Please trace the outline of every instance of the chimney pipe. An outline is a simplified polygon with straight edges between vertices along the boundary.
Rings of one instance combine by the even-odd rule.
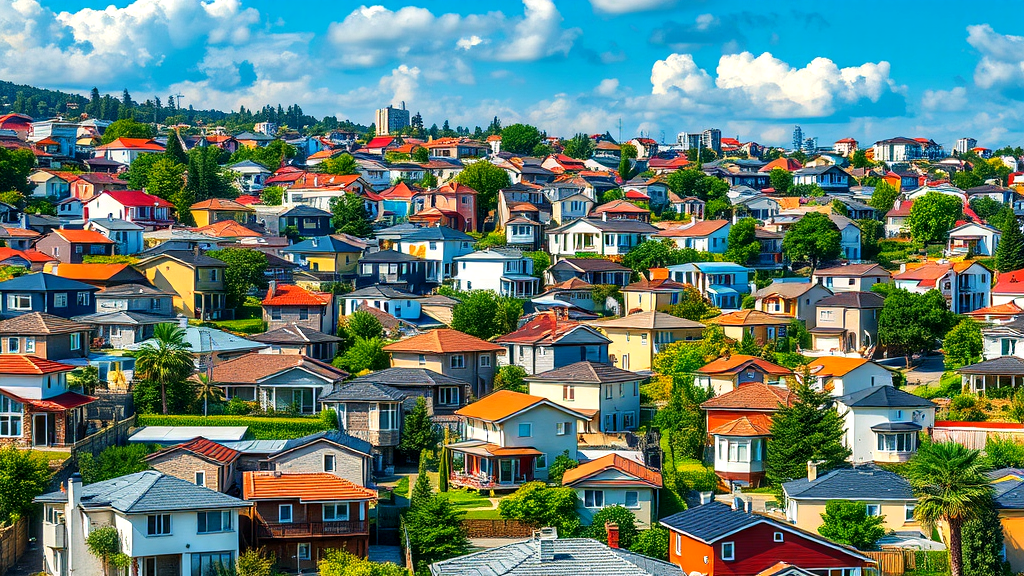
[[[710,504],[713,499],[713,492],[700,492],[700,504],[703,505]]]
[[[615,549],[619,548],[619,528],[617,524],[613,522],[606,522],[605,527],[607,535],[607,543],[609,547]]]
[[[817,478],[817,463],[814,461],[807,461],[807,475],[808,481],[814,482]]]
[[[732,510],[743,510],[744,504],[742,498],[738,496],[734,496],[732,500],[732,504],[731,506]]]
[[[277,284],[276,280],[271,280],[268,284],[269,290],[269,294],[271,297],[276,296],[276,292]]]
[[[745,501],[744,509],[747,514],[752,513],[752,498],[748,497]]]

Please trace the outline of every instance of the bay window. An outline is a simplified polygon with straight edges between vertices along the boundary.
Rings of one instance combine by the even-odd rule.
[[[398,415],[398,404],[377,404],[378,420],[378,430],[384,431],[397,430],[399,426]]]
[[[911,452],[915,450],[916,446],[916,432],[907,432],[903,433],[877,433],[877,450],[883,452]]]
[[[5,396],[0,396],[0,437],[22,437],[22,427],[23,405]]]

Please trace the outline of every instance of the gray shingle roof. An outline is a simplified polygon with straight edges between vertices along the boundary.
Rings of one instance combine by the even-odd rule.
[[[355,378],[350,383],[366,382],[394,386],[432,386],[436,385],[457,386],[469,386],[468,382],[438,373],[429,369],[392,367]]]
[[[181,479],[150,470],[87,485],[82,488],[82,506],[87,509],[109,507],[126,514],[224,508],[239,508],[248,506],[247,502]],[[67,493],[59,490],[38,496],[35,501],[47,503],[67,502]]]
[[[718,502],[712,502],[704,505],[697,506],[664,518],[659,522],[666,527],[681,532],[706,543],[710,543],[725,535],[740,529],[766,521],[766,518],[748,513],[742,510],[734,510],[728,505]]]
[[[193,267],[229,267],[224,261],[208,256],[202,253],[198,254],[194,251],[188,250],[170,250],[152,257],[151,259],[163,256],[173,258]],[[150,261],[147,259],[142,262]]]
[[[902,408],[934,408],[935,404],[931,401],[903,391],[889,385],[868,388],[839,397],[839,401],[848,407],[879,407]]]
[[[340,386],[330,393],[320,398],[323,402],[346,402],[350,401],[361,402],[397,402],[406,398],[406,394],[389,386],[369,381],[354,381]]]
[[[783,489],[788,498],[803,499],[851,500],[913,500],[914,496],[909,482],[897,474],[872,466],[862,468],[838,469],[823,475],[811,482],[804,478],[784,483]]]
[[[608,364],[586,361],[581,361],[532,376],[527,376],[526,381],[551,382],[591,383],[595,384],[621,382],[630,382],[644,380],[643,376]]]
[[[359,259],[360,263],[373,263],[377,262],[381,263],[386,262],[421,262],[425,259],[408,254],[403,253],[393,250],[382,250],[377,252],[365,254]]]
[[[342,446],[344,446],[365,454],[370,455],[373,446],[368,442],[349,435],[341,431],[334,430],[328,431],[320,432],[295,439],[291,439],[286,441],[278,454],[322,440],[326,440]]]
[[[418,299],[419,297],[411,293],[399,289],[384,285],[373,285],[342,295],[343,299],[360,298],[379,299],[383,298],[388,299]]]
[[[309,327],[293,323],[283,327],[260,334],[257,334],[250,337],[253,341],[275,344],[298,344],[332,342],[338,342],[342,339],[319,331]]]
[[[419,228],[402,235],[402,241],[442,241],[446,240],[470,242],[476,242],[474,238],[463,232],[447,227],[440,226],[436,227]]]
[[[993,484],[994,492],[993,500],[996,508],[1001,509],[1024,509],[1024,481],[1007,480],[1006,481]]]
[[[816,303],[817,307],[829,307],[833,306],[838,307],[864,309],[869,309],[882,308],[884,304],[884,298],[880,295],[872,292],[857,291],[853,292],[840,292],[828,297],[823,298]]]
[[[0,283],[0,291],[46,292],[59,290],[72,291],[97,291],[96,286],[46,273],[38,272],[17,277]]]
[[[997,374],[1001,375],[1014,374],[1024,374],[1024,359],[1014,356],[1003,356],[966,366],[955,371],[962,374]]]

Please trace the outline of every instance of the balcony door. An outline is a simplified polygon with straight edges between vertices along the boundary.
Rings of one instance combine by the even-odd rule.
[[[32,442],[33,446],[49,446],[48,437],[48,414],[33,414],[32,427]]]
[[[499,484],[510,484],[514,483],[515,461],[511,459],[501,459],[499,462],[499,479],[498,477]]]

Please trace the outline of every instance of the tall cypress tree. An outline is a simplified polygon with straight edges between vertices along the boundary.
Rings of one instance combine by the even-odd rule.
[[[1011,215],[1004,220],[1001,239],[996,251],[996,267],[1001,272],[1011,272],[1024,268],[1024,235],[1016,218]]]
[[[182,145],[178,131],[175,130],[168,135],[167,148],[166,146],[165,155],[176,163],[179,164],[188,164],[188,157]]]
[[[779,486],[785,482],[806,476],[807,461],[818,461],[818,476],[843,464],[851,453],[850,449],[843,445],[844,425],[829,393],[816,391],[809,385],[811,378],[809,372],[805,372],[801,382],[797,382],[792,389],[797,398],[792,406],[783,407],[772,417],[771,436],[768,442],[765,458],[766,478],[772,486]]]

